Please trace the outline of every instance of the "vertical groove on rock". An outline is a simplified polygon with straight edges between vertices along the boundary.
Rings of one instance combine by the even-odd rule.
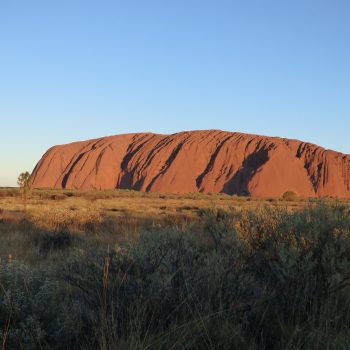
[[[180,192],[206,191],[222,192],[232,194],[248,194],[254,196],[281,196],[285,191],[292,190],[303,196],[336,196],[350,198],[350,155],[345,155],[305,142],[280,138],[228,132],[216,130],[184,132],[170,135],[162,135],[146,133],[120,135],[52,147],[43,156],[34,169],[32,176],[33,187],[82,188],[121,188],[147,191]]]
[[[224,145],[232,136],[230,135],[222,140],[216,148],[214,152],[211,156],[208,164],[204,171],[196,178],[196,185],[198,189],[199,190],[200,190],[204,177],[212,170],[216,159],[220,151]]]

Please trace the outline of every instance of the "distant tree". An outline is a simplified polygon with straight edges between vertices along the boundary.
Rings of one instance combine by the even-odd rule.
[[[31,174],[27,171],[25,172],[20,174],[18,178],[17,183],[20,188],[22,195],[24,206],[24,211],[26,211],[27,207],[27,200],[31,193]]]

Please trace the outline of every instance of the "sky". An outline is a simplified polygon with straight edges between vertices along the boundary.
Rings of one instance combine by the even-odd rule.
[[[200,129],[218,129],[292,138],[307,141],[345,153],[350,153],[350,1],[346,0],[137,0],[120,1],[88,0],[0,0],[0,186],[14,186],[19,173],[26,170],[31,171],[44,153],[52,145],[122,133],[149,131],[163,133]]]

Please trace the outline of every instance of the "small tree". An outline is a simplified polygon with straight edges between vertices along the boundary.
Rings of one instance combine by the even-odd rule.
[[[20,174],[18,178],[17,183],[21,189],[24,206],[24,210],[26,213],[27,205],[27,199],[29,195],[30,197],[31,191],[31,174],[27,171],[25,172]]]

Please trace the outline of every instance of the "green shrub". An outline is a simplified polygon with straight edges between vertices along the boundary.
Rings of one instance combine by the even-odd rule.
[[[65,344],[66,348],[74,345],[76,336],[80,332],[79,325],[74,318],[75,314],[72,311],[72,307],[71,300],[67,299],[64,291],[59,284],[53,277],[49,269],[44,269],[30,268],[14,262],[5,265],[0,268],[0,325],[5,327],[0,327],[0,341],[4,349],[24,349],[47,348],[56,347],[60,344]]]
[[[286,201],[294,201],[298,199],[298,194],[293,191],[289,191],[285,192],[282,196],[282,199]]]
[[[75,235],[71,234],[67,229],[61,229],[53,232],[48,232],[44,231],[44,232],[39,231],[31,235],[31,239],[36,248],[37,247],[40,254],[45,257],[50,253],[57,251],[61,251],[73,247],[80,239]]]
[[[53,194],[52,196],[51,194],[51,199],[54,200],[61,200],[59,201],[64,200],[68,197],[64,194]]]

